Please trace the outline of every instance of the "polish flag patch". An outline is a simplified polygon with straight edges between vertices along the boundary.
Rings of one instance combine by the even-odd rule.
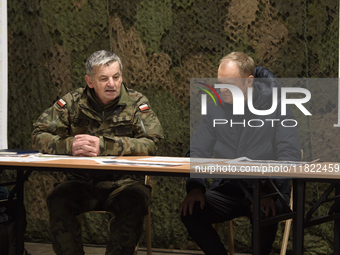
[[[149,108],[148,104],[143,104],[139,106],[139,109],[142,111],[148,110]]]
[[[59,101],[57,102],[59,106],[63,108],[66,104],[66,103],[63,99],[59,99]]]

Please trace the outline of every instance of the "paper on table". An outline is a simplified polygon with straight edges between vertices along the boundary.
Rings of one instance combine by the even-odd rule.
[[[80,157],[68,155],[62,155],[44,154],[36,154],[38,155],[34,155],[38,158],[46,158],[48,160],[52,160],[67,159],[84,160],[95,160],[99,158],[102,159],[110,159],[117,158],[114,156],[106,156],[88,157]]]
[[[292,161],[284,161],[266,160],[253,160],[246,157],[241,157],[239,158],[234,159],[230,160],[224,162],[230,164],[242,164],[261,165],[266,165],[266,164],[283,166],[284,165],[290,165],[288,166],[305,164],[308,162]]]
[[[56,160],[64,159],[81,160],[94,160],[100,158],[103,160],[109,160],[114,158],[116,158],[111,156],[103,157],[78,157],[66,155],[59,155],[45,154],[37,153],[39,154],[35,154],[29,155],[30,154],[14,155],[5,155],[7,156],[0,155],[0,161],[9,162],[42,162]]]
[[[36,157],[30,156],[18,156],[14,155],[16,156],[0,156],[0,161],[7,162],[32,162],[47,161],[47,159],[40,159]]]
[[[145,162],[128,160],[122,159],[123,160],[115,159],[114,160],[108,159],[95,159],[95,161],[101,164],[112,164],[125,165],[129,165],[146,166],[159,167],[172,166],[176,166],[183,165],[179,163],[175,163],[157,162]]]
[[[37,154],[40,152],[37,150],[31,150],[15,149],[0,149],[0,157],[1,155],[6,156],[15,156],[15,155],[19,156],[30,155]]]
[[[194,163],[199,163],[218,162],[222,161],[225,159],[215,158],[191,158],[191,161],[189,162]]]
[[[190,158],[186,157],[162,157],[154,156],[156,157],[151,157],[139,159],[137,160],[150,161],[158,161],[165,162],[163,161],[172,162],[185,162],[190,163]]]

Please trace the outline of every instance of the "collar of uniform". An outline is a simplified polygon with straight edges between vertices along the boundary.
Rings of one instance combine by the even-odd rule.
[[[108,104],[106,105],[105,105],[101,102],[100,102],[95,93],[94,91],[95,90],[88,87],[86,87],[87,92],[86,92],[91,106],[95,111],[100,112],[104,111],[111,108],[112,107],[116,106],[119,103],[120,99],[124,93],[121,92],[120,96],[119,96]]]
[[[127,103],[129,99],[128,92],[126,87],[124,83],[122,83],[121,87],[120,98],[118,104],[119,105],[127,105]]]

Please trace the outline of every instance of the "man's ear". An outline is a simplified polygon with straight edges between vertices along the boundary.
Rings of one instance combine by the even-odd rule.
[[[89,87],[89,88],[93,88],[92,80],[90,76],[89,75],[85,75],[85,79]]]
[[[248,77],[246,81],[247,87],[252,87],[254,79],[254,77],[255,76],[252,75],[248,76]]]

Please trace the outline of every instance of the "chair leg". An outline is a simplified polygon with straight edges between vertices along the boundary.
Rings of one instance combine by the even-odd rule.
[[[229,253],[230,255],[234,255],[234,244],[233,227],[233,221],[231,220],[227,222],[228,224],[228,241]]]
[[[234,236],[233,225],[233,221],[231,220],[229,221],[227,221],[228,227],[228,241],[229,255],[234,255]],[[221,223],[216,223],[214,228],[216,229],[217,234],[220,229]]]
[[[292,221],[292,219],[290,219],[285,221],[285,225],[283,237],[282,244],[281,248],[280,255],[285,255],[286,253],[288,242],[289,234]],[[289,203],[291,209],[293,206],[293,187],[291,190],[290,205]],[[301,152],[301,158],[303,154],[303,153],[302,149]]]
[[[284,231],[282,244],[281,249],[280,255],[285,255],[286,253],[288,241],[289,235],[292,219],[288,219],[290,220],[286,220],[285,224],[285,228]]]
[[[228,226],[228,241],[229,255],[234,255],[234,245],[233,228],[233,221],[231,220],[227,222]],[[218,234],[219,230],[221,223],[216,223],[214,226],[214,228]]]
[[[218,233],[219,233],[219,230],[221,223],[216,223],[214,226],[215,231]]]
[[[137,255],[138,254],[138,250],[139,244],[138,242],[135,248],[134,255]]]
[[[148,215],[146,217],[146,235],[147,251],[147,255],[152,255],[152,250],[151,233],[151,216],[150,205],[148,208]],[[150,185],[150,178],[147,174],[145,177],[145,183],[146,185]]]

